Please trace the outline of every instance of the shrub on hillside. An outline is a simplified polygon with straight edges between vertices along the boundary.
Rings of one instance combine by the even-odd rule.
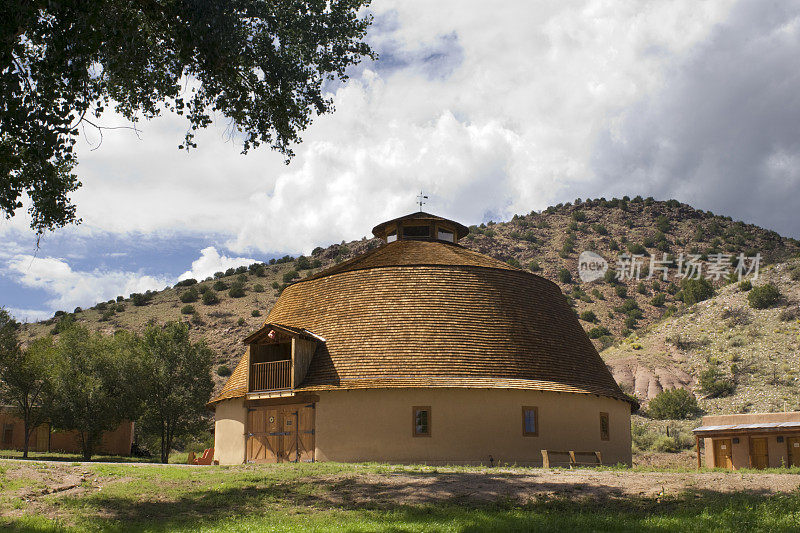
[[[194,306],[190,305],[186,305],[181,308],[181,313],[184,314],[194,314],[195,310]]]
[[[301,270],[306,270],[311,268],[311,263],[309,259],[302,255],[297,258],[295,263],[295,267],[298,271]]]
[[[572,219],[577,222],[582,222],[586,220],[586,215],[583,211],[577,210],[572,213]]]
[[[611,334],[609,330],[604,326],[598,326],[588,330],[587,335],[592,339],[598,339],[604,336],[610,336]]]
[[[223,291],[228,289],[228,285],[224,282],[221,280],[217,280],[213,285],[213,289],[216,291]]]
[[[743,292],[751,291],[752,287],[752,282],[749,280],[743,280],[745,281],[741,281],[738,285],[738,288]]]
[[[681,297],[683,302],[687,305],[692,305],[710,298],[714,295],[714,288],[709,280],[702,278],[700,279],[684,279],[681,284]]]
[[[537,272],[542,270],[542,269],[538,261],[534,260],[528,264],[528,269],[532,272]]]
[[[233,298],[240,298],[245,296],[245,290],[243,285],[239,284],[234,284],[231,288],[228,293],[229,296]]]
[[[211,290],[204,292],[202,297],[202,301],[204,305],[213,305],[219,303],[219,298],[215,290]]]
[[[299,278],[299,273],[295,270],[289,270],[283,274],[283,282],[285,283],[289,283],[293,280]]]
[[[647,293],[647,289],[645,283],[642,281],[640,281],[637,286],[637,292],[643,295]]]
[[[733,380],[723,375],[716,366],[711,366],[701,373],[699,381],[701,389],[709,398],[717,398],[727,396],[733,393],[735,386]]]
[[[179,298],[182,303],[192,303],[198,301],[199,293],[195,287],[191,287],[180,294]]]
[[[666,298],[665,294],[661,293],[660,293],[658,294],[657,294],[652,298],[650,302],[653,306],[657,307],[661,307],[665,304]]]
[[[627,287],[624,285],[618,285],[615,287],[615,291],[618,297],[622,298],[626,298],[627,296]]]
[[[789,267],[789,271],[790,277],[793,281],[800,281],[800,264],[796,264]]]
[[[217,374],[221,377],[226,377],[231,375],[232,373],[231,369],[226,365],[220,365],[217,369]]]
[[[261,316],[261,312],[258,310],[252,310],[251,312],[251,316],[253,317],[257,317]]]
[[[234,268],[230,268],[226,270],[224,274],[226,276],[232,276],[236,274],[236,269]]]
[[[778,289],[773,284],[769,283],[758,287],[755,287],[749,292],[747,297],[749,305],[753,308],[758,309],[765,309],[774,306],[779,302],[781,295]]]
[[[651,400],[648,405],[648,415],[652,418],[664,420],[669,419],[675,420],[680,419],[694,418],[701,412],[695,396],[692,392],[686,389],[679,388],[663,390]]]
[[[258,283],[253,285],[253,291],[257,293],[261,293],[264,292],[265,289],[263,285]]]
[[[558,277],[559,281],[563,283],[571,283],[572,281],[572,276],[568,268],[562,268],[559,270]]]
[[[604,276],[604,281],[607,283],[612,284],[616,284],[618,281],[616,272],[612,269],[609,268],[605,273]]]
[[[134,306],[143,306],[147,305],[150,301],[151,297],[147,294],[137,293],[132,293],[130,296],[131,301]]]
[[[246,266],[240,266],[236,268],[235,273],[238,274],[244,274],[248,271],[248,267]]]
[[[580,319],[585,321],[593,323],[598,321],[596,314],[591,310],[585,310],[587,311],[583,311],[580,315]]]
[[[779,320],[786,322],[792,321],[800,318],[800,307],[791,307],[789,308],[783,309],[779,315]]]
[[[244,326],[246,323],[245,319],[241,317],[237,320],[237,325],[240,326]]]
[[[176,288],[181,287],[187,287],[198,283],[196,279],[192,278],[191,278],[177,282],[174,287]]]
[[[611,346],[615,343],[615,338],[611,335],[603,335],[598,338],[598,339],[603,349],[607,348]]]

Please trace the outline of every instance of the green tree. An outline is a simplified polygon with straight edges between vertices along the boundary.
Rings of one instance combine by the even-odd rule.
[[[174,440],[203,429],[208,423],[205,417],[205,407],[213,390],[213,382],[210,376],[213,353],[203,342],[191,343],[187,325],[172,322],[162,327],[148,326],[140,340],[139,358],[141,381],[143,388],[143,408],[139,423],[142,431],[160,440],[161,461],[167,464]]]
[[[773,306],[778,303],[781,297],[781,293],[773,283],[768,283],[764,285],[755,287],[750,290],[747,297],[750,307],[757,309],[765,309]]]
[[[84,459],[91,461],[104,432],[115,429],[124,419],[134,419],[138,411],[140,384],[137,379],[137,366],[131,354],[136,348],[131,335],[122,332],[112,337],[105,337],[98,333],[91,333],[83,326],[72,326],[61,333],[54,349],[54,368],[52,386],[51,422],[59,429],[76,430]]]
[[[333,101],[322,88],[326,80],[346,80],[346,68],[374,54],[363,40],[372,17],[358,15],[369,0],[310,1],[306,0],[212,0],[197,2],[170,0],[63,2],[10,0],[0,3],[0,103],[0,185],[0,211],[9,218],[22,206],[22,194],[30,198],[31,226],[40,233],[78,221],[69,194],[81,185],[73,171],[77,162],[73,149],[80,131],[88,127],[103,133],[102,114],[110,106],[133,123],[140,117],[152,118],[167,110],[186,117],[188,129],[180,148],[194,148],[193,133],[212,124],[212,113],[222,114],[242,137],[243,153],[264,143],[291,159],[293,145],[315,115],[331,112]]]
[[[36,428],[47,421],[51,384],[51,366],[53,347],[52,338],[48,336],[35,340],[25,349],[20,348],[16,332],[18,325],[4,309],[0,308],[0,399],[2,403],[16,408],[23,419],[24,427],[23,457],[28,458],[30,437]]]
[[[692,418],[696,416],[700,413],[700,409],[694,394],[688,390],[680,388],[663,390],[651,400],[648,405],[648,413],[650,417],[657,419],[681,419]]]

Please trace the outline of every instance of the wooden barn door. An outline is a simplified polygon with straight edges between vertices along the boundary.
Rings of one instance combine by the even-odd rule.
[[[246,447],[246,461],[258,463],[273,463],[278,461],[278,453],[277,446],[279,441],[275,434],[279,431],[280,427],[276,409],[251,409],[248,413],[248,437]]]
[[[750,455],[751,467],[758,469],[763,469],[768,468],[769,464],[768,445],[767,438],[750,438]]]
[[[800,437],[789,437],[785,440],[787,441],[789,466],[800,467]]]
[[[291,462],[314,462],[314,404],[301,404],[252,409],[248,413],[248,435],[246,449],[246,461],[258,463]]]
[[[713,441],[714,449],[714,466],[720,468],[733,469],[732,458],[732,451],[731,449],[732,443],[731,439],[716,439]]]

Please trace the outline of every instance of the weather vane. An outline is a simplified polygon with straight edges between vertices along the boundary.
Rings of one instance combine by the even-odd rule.
[[[423,201],[428,199],[428,196],[424,195],[423,191],[421,190],[419,195],[417,196],[418,200],[417,202],[419,206],[420,210],[421,213],[422,211],[422,206],[427,202]]]

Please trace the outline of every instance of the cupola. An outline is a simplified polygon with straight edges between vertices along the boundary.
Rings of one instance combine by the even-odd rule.
[[[400,240],[413,240],[436,241],[451,243],[455,243],[469,233],[469,228],[457,222],[424,212],[418,212],[384,222],[374,227],[372,231],[374,236],[380,238],[385,242],[389,243]]]

